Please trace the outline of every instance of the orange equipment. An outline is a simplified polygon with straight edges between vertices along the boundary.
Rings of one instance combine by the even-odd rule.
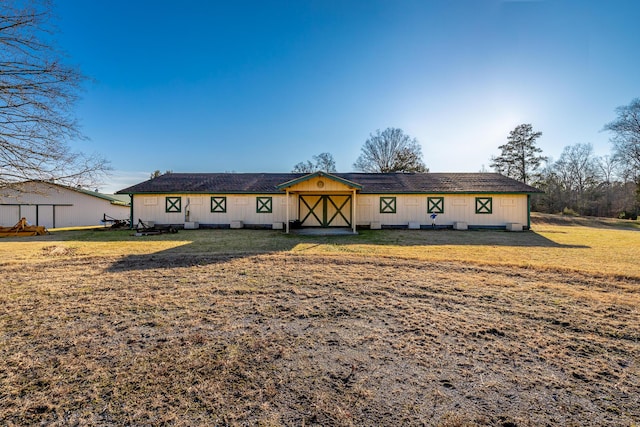
[[[28,236],[44,235],[49,233],[44,226],[37,226],[29,225],[26,218],[22,217],[13,227],[0,227],[0,237]]]

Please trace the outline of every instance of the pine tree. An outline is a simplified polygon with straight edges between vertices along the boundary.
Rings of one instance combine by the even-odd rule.
[[[542,134],[542,132],[534,132],[531,124],[522,124],[517,126],[514,130],[510,132],[507,143],[498,147],[501,151],[501,155],[496,157],[492,157],[490,166],[497,172],[525,183],[529,183],[536,172],[546,157],[540,154],[543,150],[536,146],[536,141]]]

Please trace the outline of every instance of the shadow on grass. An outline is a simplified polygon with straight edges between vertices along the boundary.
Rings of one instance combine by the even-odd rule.
[[[598,217],[591,217],[559,215],[538,213],[532,213],[532,219],[535,221],[536,225],[543,226],[547,225],[556,226],[572,227],[576,226],[611,230],[615,229],[631,231],[640,231],[640,221],[636,220]]]
[[[185,252],[182,246],[180,247],[161,251],[151,254],[126,256],[110,265],[106,272],[116,272],[142,270],[157,269],[192,267],[203,265],[222,264],[226,263],[236,258],[245,257],[259,254],[261,253],[248,254],[250,253],[224,254],[205,254]]]
[[[139,270],[161,268],[174,268],[223,263],[235,258],[246,257],[269,253],[284,252],[304,253],[325,245],[336,247],[344,246],[348,251],[349,246],[397,246],[401,247],[448,246],[532,247],[589,249],[587,245],[562,245],[534,232],[512,233],[501,231],[403,230],[391,230],[361,231],[358,235],[342,236],[325,236],[287,235],[281,232],[259,230],[201,230],[197,231],[185,231],[172,235],[172,240],[189,242],[180,246],[143,255],[128,255],[115,262],[109,267],[108,271]],[[139,239],[168,240],[164,236],[135,237]]]
[[[44,236],[0,239],[0,243],[9,245],[28,242],[110,242],[123,247],[117,252],[125,254],[108,268],[113,271],[182,267],[225,262],[234,258],[281,252],[296,252],[303,253],[323,249],[317,247],[328,246],[329,252],[338,253],[381,253],[380,247],[418,248],[459,246],[476,247],[492,247],[589,249],[588,245],[568,245],[559,243],[534,231],[510,232],[495,230],[473,230],[465,231],[443,230],[361,230],[357,235],[339,235],[333,236],[286,234],[280,231],[266,230],[182,230],[178,233],[149,236],[134,236],[130,230],[116,230],[103,229],[57,232]],[[126,246],[135,244],[138,249],[148,247],[145,254],[128,254]],[[96,257],[101,249],[96,247]]]
[[[465,231],[443,230],[397,230],[388,232],[388,236],[375,231],[366,231],[361,233],[362,241],[357,243],[368,244],[407,246],[489,246],[567,248],[590,248],[586,245],[569,245],[558,243],[533,231],[517,232],[510,232],[498,230],[469,230]]]

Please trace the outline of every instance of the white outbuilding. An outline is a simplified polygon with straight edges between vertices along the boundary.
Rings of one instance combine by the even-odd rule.
[[[28,181],[0,189],[0,226],[11,226],[17,223],[21,218],[25,218],[30,224],[43,226],[47,228],[104,225],[103,219],[128,220],[130,215],[130,206],[125,197],[104,194],[79,188],[75,188],[44,181]]]

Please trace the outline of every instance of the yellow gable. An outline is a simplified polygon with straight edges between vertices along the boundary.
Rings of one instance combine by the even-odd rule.
[[[289,192],[333,192],[331,193],[340,192],[352,192],[353,188],[341,182],[336,181],[324,176],[317,177],[314,177],[309,179],[292,185],[288,188]]]

